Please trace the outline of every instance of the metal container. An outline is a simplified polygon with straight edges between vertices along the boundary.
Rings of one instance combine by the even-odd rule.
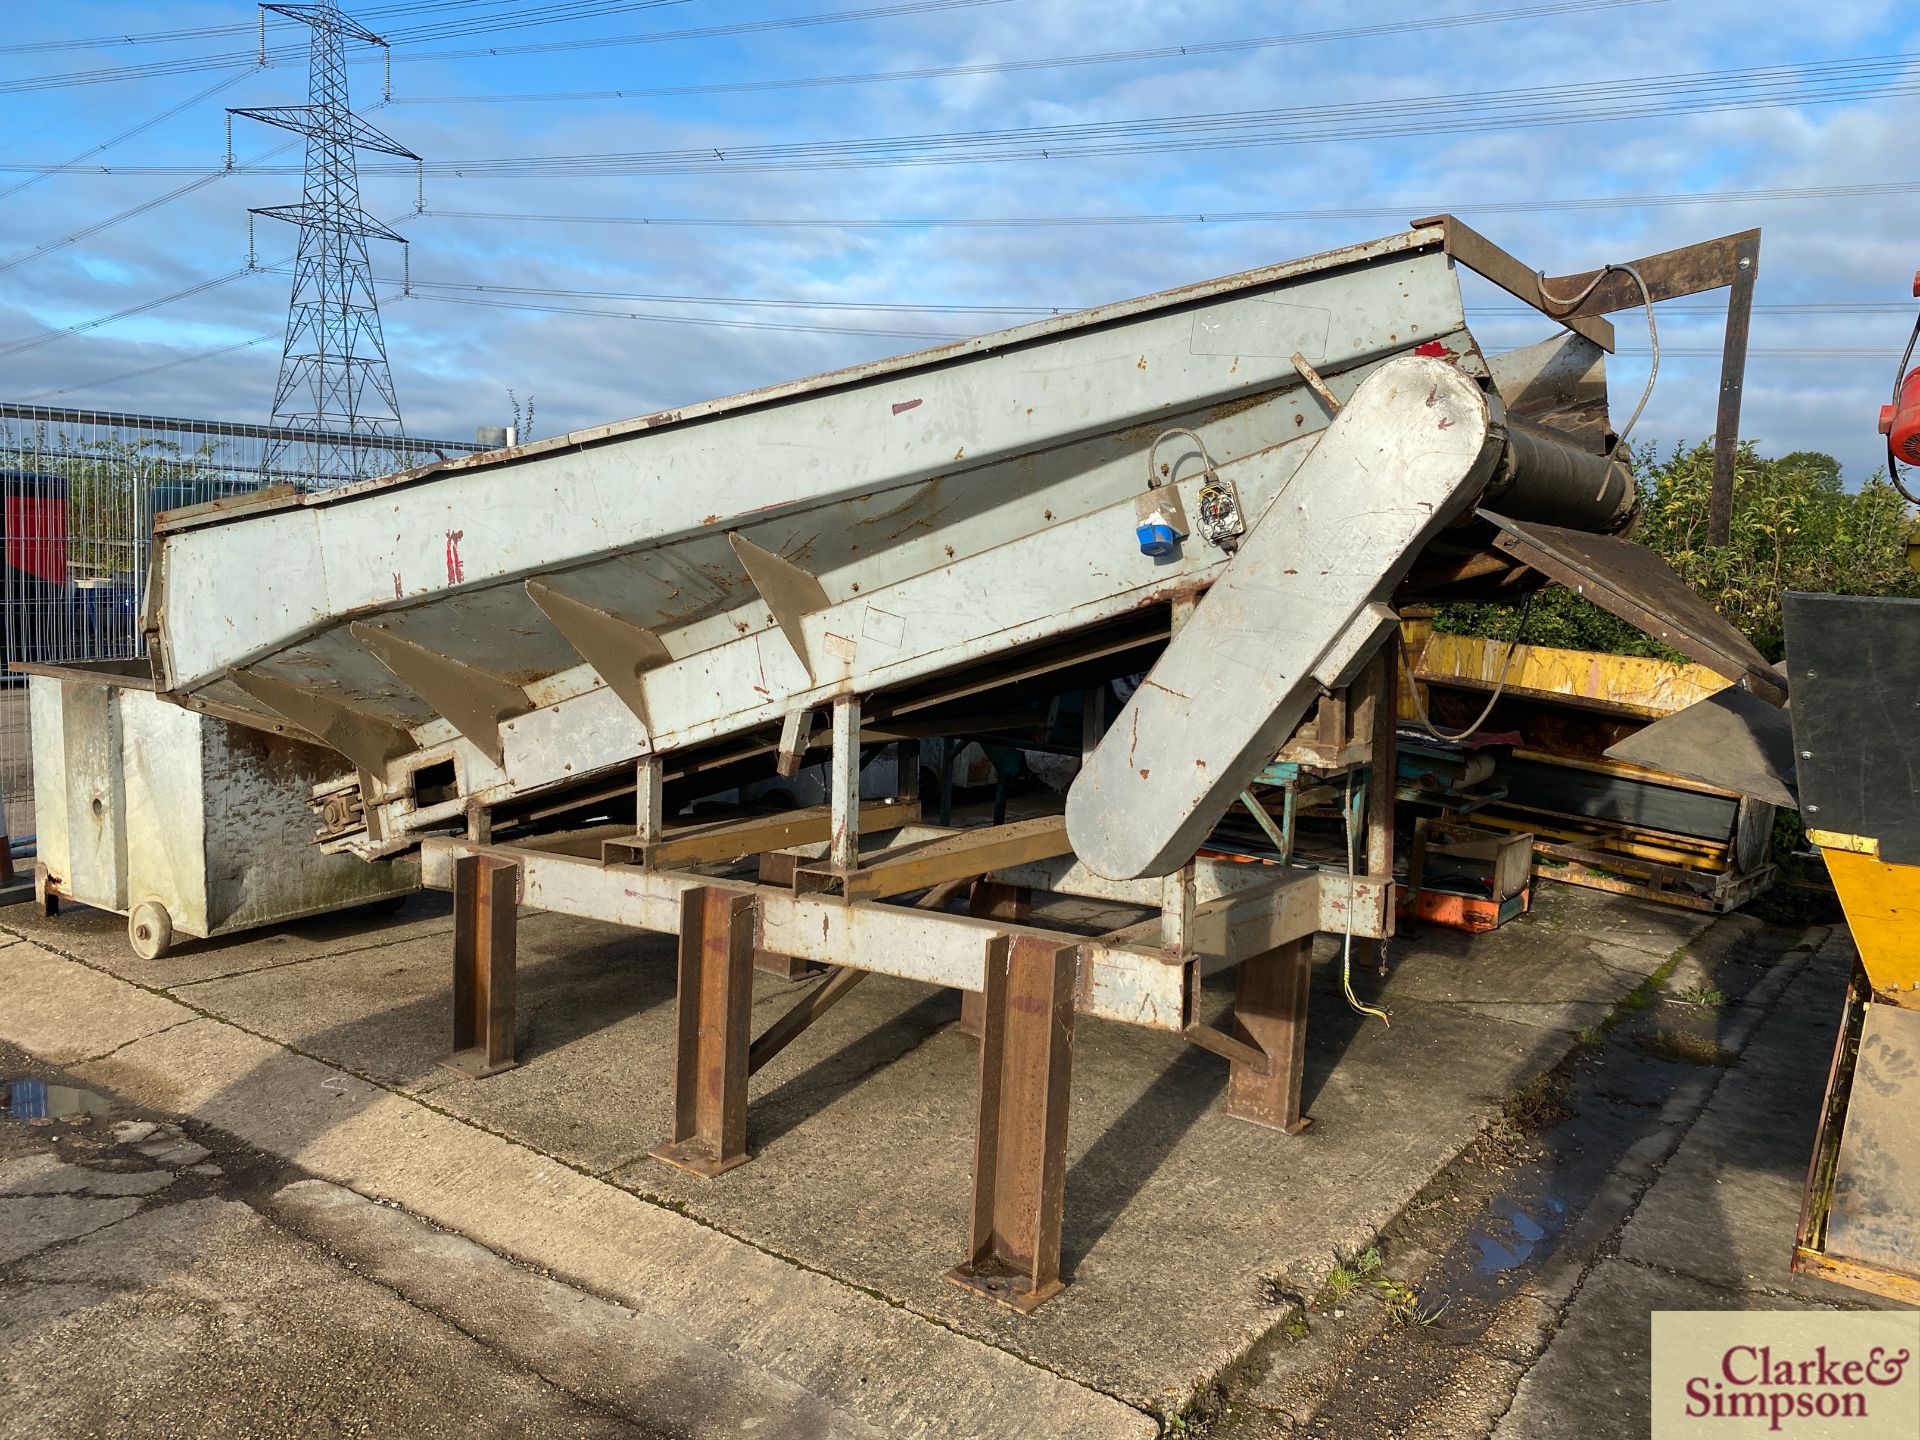
[[[29,685],[38,840],[37,893],[50,908],[61,898],[129,916],[129,943],[142,958],[158,958],[179,937],[206,938],[403,896],[417,888],[417,866],[407,861],[366,864],[350,856],[327,856],[314,845],[313,787],[338,772],[337,756],[313,744],[190,711],[158,698],[145,660],[31,667]]]

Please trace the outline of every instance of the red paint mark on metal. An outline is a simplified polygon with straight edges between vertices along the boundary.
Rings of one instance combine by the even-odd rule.
[[[1450,418],[1442,416],[1438,424],[1438,428],[1442,430],[1453,427],[1454,421]]]
[[[447,530],[446,535],[445,557],[448,583],[457,584],[464,581],[464,567],[459,547],[464,535],[464,530]]]
[[[1417,346],[1414,351],[1415,355],[1433,358],[1449,358],[1449,353],[1445,345],[1438,341],[1430,341]]]
[[[403,598],[404,591],[400,572],[392,572],[393,585],[395,598]]]
[[[892,414],[896,416],[920,406],[924,401],[919,398],[906,401],[893,403],[891,407]]]

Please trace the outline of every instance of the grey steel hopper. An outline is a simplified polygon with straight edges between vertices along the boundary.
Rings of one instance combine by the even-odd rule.
[[[1288,694],[1327,680],[1341,653],[1375,640],[1383,605],[1413,593],[1508,594],[1542,582],[1541,573],[1499,549],[1487,518],[1609,532],[1630,520],[1632,486],[1610,458],[1603,361],[1613,332],[1591,303],[1542,345],[1489,358],[1466,326],[1456,260],[1516,289],[1528,271],[1446,216],[1394,236],[934,349],[323,493],[270,495],[165,516],[157,537],[148,626],[160,687],[189,707],[322,738],[358,772],[359,792],[328,812],[328,844],[371,856],[398,852],[479,812],[510,820],[601,787],[630,789],[637,758],[666,756],[669,776],[772,757],[838,695],[860,694],[876,724],[1071,666],[1145,669],[1169,635],[1173,614],[1239,568],[1286,572],[1298,547],[1345,537],[1338,605],[1261,607],[1243,620],[1287,641]],[[1164,866],[1284,717],[1268,690],[1216,692],[1244,739],[1179,815],[1118,778],[1150,766],[1107,766],[1097,829],[1121,815],[1158,836],[1115,869]],[[1440,491],[1416,501],[1405,456],[1387,474],[1367,470],[1386,426],[1408,436],[1435,405],[1477,435]],[[1389,506],[1430,505],[1417,524],[1372,524],[1363,505],[1330,529],[1316,520],[1365,473]],[[1187,528],[1168,554],[1143,554],[1135,531],[1153,495]],[[1668,256],[1637,262],[1662,298],[1708,282]],[[1342,409],[1392,391],[1393,422],[1338,425]],[[1332,427],[1349,431],[1344,474],[1321,452]],[[1214,527],[1224,491],[1241,533]]]

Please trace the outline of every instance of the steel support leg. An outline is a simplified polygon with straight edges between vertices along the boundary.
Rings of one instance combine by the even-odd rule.
[[[1026,887],[1005,885],[983,880],[975,882],[970,888],[968,910],[970,916],[1015,924],[1025,924],[1030,916],[1032,891]],[[983,991],[961,990],[961,1016],[957,1026],[958,1032],[979,1038],[983,1031],[985,996]]]
[[[946,1274],[947,1280],[1026,1314],[1058,1292],[1072,1042],[1078,947],[1029,936],[996,939],[988,955],[981,1051],[979,1105],[969,1259]]]
[[[513,1067],[517,980],[517,931],[518,867],[513,862],[483,855],[460,856],[454,863],[454,901],[453,1054],[442,1063],[475,1080]]]
[[[1302,939],[1250,958],[1240,964],[1234,1015],[1234,1035],[1260,1049],[1268,1058],[1269,1074],[1262,1075],[1239,1063],[1231,1064],[1226,1109],[1227,1114],[1296,1135],[1310,1122],[1301,1114],[1311,941]]]
[[[708,1179],[746,1161],[746,1118],[755,909],[753,897],[715,887],[689,889],[682,897],[679,955],[673,1132],[670,1141],[649,1152],[656,1158]]]
[[[861,783],[861,703],[858,696],[842,696],[835,699],[832,709],[832,743],[829,786],[832,824],[828,860],[832,868],[844,874],[857,867],[860,848],[859,818]]]

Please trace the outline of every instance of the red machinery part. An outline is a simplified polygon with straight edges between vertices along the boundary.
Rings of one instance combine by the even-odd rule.
[[[1895,402],[1882,407],[1878,431],[1888,437],[1889,451],[1906,464],[1920,466],[1920,368],[1915,368],[1906,375],[1899,388]]]

